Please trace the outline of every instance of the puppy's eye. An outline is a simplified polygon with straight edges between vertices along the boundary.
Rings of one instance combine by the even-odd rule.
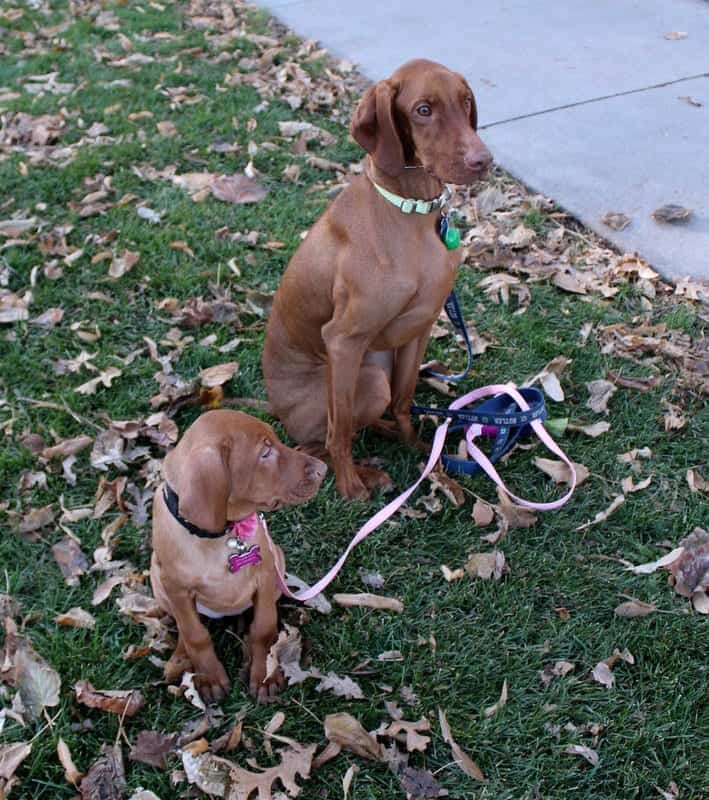
[[[465,99],[465,105],[466,109],[470,109],[472,105],[472,98],[468,95]]]
[[[426,117],[431,116],[432,112],[431,105],[424,103],[419,105],[416,109],[416,113],[421,116]]]
[[[271,443],[267,441],[264,445],[260,455],[261,459],[265,459],[269,457],[272,451],[272,447]]]

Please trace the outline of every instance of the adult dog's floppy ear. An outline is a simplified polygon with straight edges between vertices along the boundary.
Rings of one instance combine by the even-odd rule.
[[[224,529],[227,519],[227,505],[231,489],[229,469],[221,449],[213,446],[203,446],[189,455],[180,466],[178,488],[180,514],[193,524],[205,530],[216,533]]]
[[[393,109],[395,94],[389,81],[383,80],[367,90],[358,105],[351,124],[351,133],[354,139],[371,155],[376,166],[389,175],[396,176],[402,172],[405,164],[403,146],[394,120]]]
[[[463,82],[467,92],[471,100],[469,115],[470,124],[473,130],[477,131],[478,119],[476,103],[475,97],[473,92],[464,76],[460,73],[456,73]]]
[[[477,108],[475,98],[471,90],[470,97],[471,95],[471,103],[469,115],[471,127],[477,132],[478,121]]]

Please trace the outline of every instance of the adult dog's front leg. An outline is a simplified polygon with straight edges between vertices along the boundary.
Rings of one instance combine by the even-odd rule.
[[[194,600],[186,591],[170,596],[171,609],[178,628],[180,644],[195,670],[195,685],[202,699],[208,703],[221,701],[231,689],[231,684],[224,668],[215,653],[210,634],[201,621],[195,607]]]
[[[396,351],[394,369],[392,377],[392,389],[391,412],[398,426],[402,438],[408,445],[416,445],[418,438],[412,425],[410,409],[413,401],[420,368],[430,337],[430,326],[424,334],[417,338],[412,340]]]
[[[328,428],[326,445],[332,459],[338,492],[345,498],[367,500],[369,493],[356,471],[352,456],[352,447],[354,404],[358,376],[367,345],[367,340],[362,336],[355,336],[345,333],[339,320],[334,319],[323,327],[322,333],[328,355]]]

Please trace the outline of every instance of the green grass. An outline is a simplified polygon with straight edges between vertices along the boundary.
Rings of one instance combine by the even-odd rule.
[[[502,582],[443,581],[439,565],[459,566],[469,552],[484,549],[470,519],[472,502],[425,520],[397,519],[359,547],[334,586],[337,591],[362,591],[359,569],[378,570],[387,578],[384,592],[404,599],[403,615],[338,609],[328,618],[314,613],[302,628],[309,655],[320,670],[349,674],[357,663],[373,658],[372,673],[359,678],[368,699],[355,703],[315,693],[312,682],[285,691],[282,701],[287,720],[281,732],[306,742],[323,740],[321,721],[330,712],[348,710],[372,729],[386,716],[383,703],[410,685],[420,698],[405,717],[431,716],[434,732],[429,752],[411,762],[432,769],[454,798],[651,798],[674,779],[683,799],[700,798],[707,789],[709,723],[706,702],[709,626],[667,586],[665,575],[633,576],[605,555],[639,563],[657,557],[660,542],[676,542],[706,520],[706,505],[686,486],[685,470],[707,460],[707,414],[700,397],[678,393],[671,375],[647,395],[621,389],[610,402],[612,431],[596,440],[569,433],[561,443],[574,459],[589,466],[593,475],[561,512],[542,515],[533,529],[512,532],[502,545],[512,571]],[[94,61],[91,48],[99,45],[121,55],[115,35],[78,18],[61,35],[67,47],[26,56],[15,33],[62,21],[68,5],[57,2],[49,19],[28,10],[19,21],[4,21],[10,55],[0,60],[0,86],[16,87],[24,76],[58,70],[60,82],[88,83],[69,97],[23,95],[6,107],[39,115],[66,107],[71,114],[62,142],[75,142],[93,122],[104,121],[121,143],[84,149],[66,169],[26,167],[22,153],[0,162],[2,219],[18,211],[41,214],[47,228],[69,222],[75,226],[67,239],[85,253],[57,282],[40,276],[33,290],[32,317],[55,305],[65,309],[64,321],[50,332],[26,323],[3,327],[0,340],[4,438],[0,455],[1,499],[17,513],[60,500],[70,507],[91,503],[99,476],[83,453],[76,464],[77,484],[69,487],[53,465],[46,489],[19,494],[19,473],[40,466],[19,440],[30,431],[48,440],[95,432],[63,411],[37,408],[21,397],[63,404],[103,428],[106,419],[137,419],[149,415],[157,367],[144,352],[127,368],[115,361],[143,345],[143,336],[162,341],[174,322],[156,306],[164,297],[206,296],[217,281],[242,300],[244,287],[273,291],[300,237],[327,204],[325,191],[307,191],[325,176],[288,152],[260,150],[253,161],[271,191],[260,205],[230,206],[211,199],[199,204],[168,182],[143,182],[131,171],[134,165],[231,172],[244,170],[248,143],[275,140],[278,120],[307,119],[340,135],[339,143],[317,153],[336,160],[354,161],[359,151],[327,114],[295,113],[278,100],[256,115],[261,98],[250,87],[215,91],[241,55],[255,55],[251,41],[235,39],[236,61],[217,64],[178,51],[207,46],[203,32],[194,30],[172,4],[163,12],[145,3],[115,6],[126,36],[165,30],[180,38],[153,46],[134,40],[135,50],[176,59],[127,70]],[[88,609],[99,577],[89,574],[78,587],[66,588],[49,548],[63,533],[50,529],[37,545],[23,540],[5,523],[0,548],[6,588],[21,604],[32,644],[63,676],[62,700],[52,727],[38,735],[12,798],[72,798],[54,751],[60,735],[69,744],[78,767],[85,771],[118,732],[118,719],[77,705],[70,688],[80,678],[102,688],[142,688],[147,706],[124,726],[131,742],[141,729],[177,730],[197,713],[159,684],[160,672],[145,659],[124,661],[120,651],[142,640],[142,628],[127,623],[110,600],[98,608],[95,632],[56,627],[53,616],[77,604]],[[638,293],[629,285],[612,302],[582,299],[533,283],[531,308],[522,316],[492,303],[475,287],[484,273],[464,265],[457,285],[466,316],[498,344],[481,357],[464,388],[504,380],[523,380],[561,353],[574,360],[562,379],[567,397],[551,414],[592,422],[584,384],[612,370],[647,376],[647,369],[602,353],[593,337],[580,347],[578,332],[583,323],[628,322],[642,313]],[[270,515],[271,530],[286,551],[291,569],[308,580],[316,579],[378,505],[347,504],[337,496],[331,476],[314,502]],[[265,396],[259,360],[263,331],[213,325],[182,333],[196,337],[175,365],[180,376],[194,379],[201,368],[237,357],[241,371],[226,388],[229,396]],[[101,172],[112,176],[115,199],[132,192],[164,216],[160,227],[138,219],[133,203],[82,221],[66,204],[84,196],[83,180]],[[653,448],[651,486],[628,500],[607,522],[578,533],[574,529],[607,506],[628,470],[615,455],[641,445]],[[94,375],[54,375],[56,359],[75,357],[82,348],[97,353],[96,367],[121,366],[123,374],[112,387],[83,398],[73,388]],[[417,455],[365,433],[354,445],[357,455],[381,455],[401,489],[416,477]],[[531,463],[537,451],[517,451],[504,467],[504,479],[524,496],[549,500],[556,492]],[[445,708],[454,734],[491,780],[482,788],[458,773],[437,730],[436,707]],[[116,250],[138,250],[142,259],[126,277],[109,284],[106,262],[92,266],[89,259],[102,249],[87,237],[117,230]],[[397,780],[382,766],[361,762],[353,797],[371,800],[401,796]],[[658,300],[649,316],[697,339],[703,335],[702,317],[693,306]],[[35,247],[10,247],[0,253],[13,291],[27,288],[32,270],[46,261]],[[302,800],[340,796],[338,781],[355,757],[342,756],[318,771],[302,790]],[[249,707],[245,731],[257,744],[274,708],[255,708],[239,682],[224,707],[226,724],[238,708]],[[145,570],[149,562],[149,529],[122,528],[116,554]],[[617,686],[609,691],[590,680],[589,671],[616,648],[630,648],[638,663],[616,666]],[[567,724],[601,723],[598,767],[561,752],[570,743],[591,745],[591,737],[563,730]],[[168,774],[127,761],[128,786],[150,788],[164,799],[175,796]],[[657,604],[662,613],[634,621],[612,615],[623,592]],[[214,624],[216,645],[232,677],[239,673],[240,647],[228,625]],[[215,238],[222,226],[286,243],[282,251],[272,252]],[[71,526],[90,555],[113,514]],[[175,111],[156,86],[189,86],[205,100]],[[667,435],[662,424],[664,398],[684,404],[688,425]],[[546,661],[575,661],[576,671],[543,689],[538,676]],[[241,334],[246,341],[229,357],[195,343],[212,332],[220,345]],[[81,320],[97,324],[103,336],[94,345],[80,342],[70,328]],[[511,687],[508,705],[490,720],[481,711],[497,700],[504,677]],[[28,740],[39,730],[6,722],[3,741]],[[480,477],[463,481],[466,491],[494,500],[492,484]],[[524,221],[541,235],[551,223],[545,213],[530,209]],[[238,141],[242,153],[220,156],[207,148],[217,140]],[[434,342],[428,353],[458,366],[463,355]],[[250,31],[273,35],[267,15],[249,14]],[[171,119],[180,133],[172,140],[155,135],[155,122]],[[304,167],[297,186],[281,178],[283,168],[296,160]],[[401,649],[404,662],[377,663],[378,653]],[[196,259],[168,247],[173,240],[186,240]],[[197,412],[184,409],[175,419],[183,432]],[[107,291],[114,304],[86,300],[90,291]],[[131,88],[108,88],[105,82],[130,77]],[[128,114],[152,110],[154,119],[130,121]],[[226,262],[235,257],[243,277],[232,277]],[[94,725],[87,734],[71,728],[85,718]],[[417,398],[441,402],[422,384]],[[324,72],[323,62],[305,65],[316,76]],[[297,619],[296,609],[284,607],[285,619]],[[558,607],[569,608],[568,622],[558,617]],[[259,126],[249,133],[246,122],[254,116]],[[558,741],[547,726],[562,726]],[[259,320],[244,314],[247,328]]]

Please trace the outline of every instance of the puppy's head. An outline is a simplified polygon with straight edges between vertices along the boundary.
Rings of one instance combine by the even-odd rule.
[[[355,112],[351,127],[352,136],[371,156],[378,168],[390,176],[400,175],[406,166],[422,165],[427,172],[445,183],[470,184],[484,176],[492,162],[492,156],[477,134],[477,109],[473,93],[463,76],[433,62],[419,59],[404,64],[388,80],[384,80],[367,90]]]
[[[166,456],[164,470],[166,479],[178,494],[180,513],[193,524],[210,531],[221,531],[227,522],[229,508],[237,509],[244,515],[254,511],[269,511],[283,506],[306,502],[316,494],[328,469],[322,461],[288,447],[281,442],[271,426],[247,414],[228,410],[215,410],[203,414],[187,431],[176,448]]]

